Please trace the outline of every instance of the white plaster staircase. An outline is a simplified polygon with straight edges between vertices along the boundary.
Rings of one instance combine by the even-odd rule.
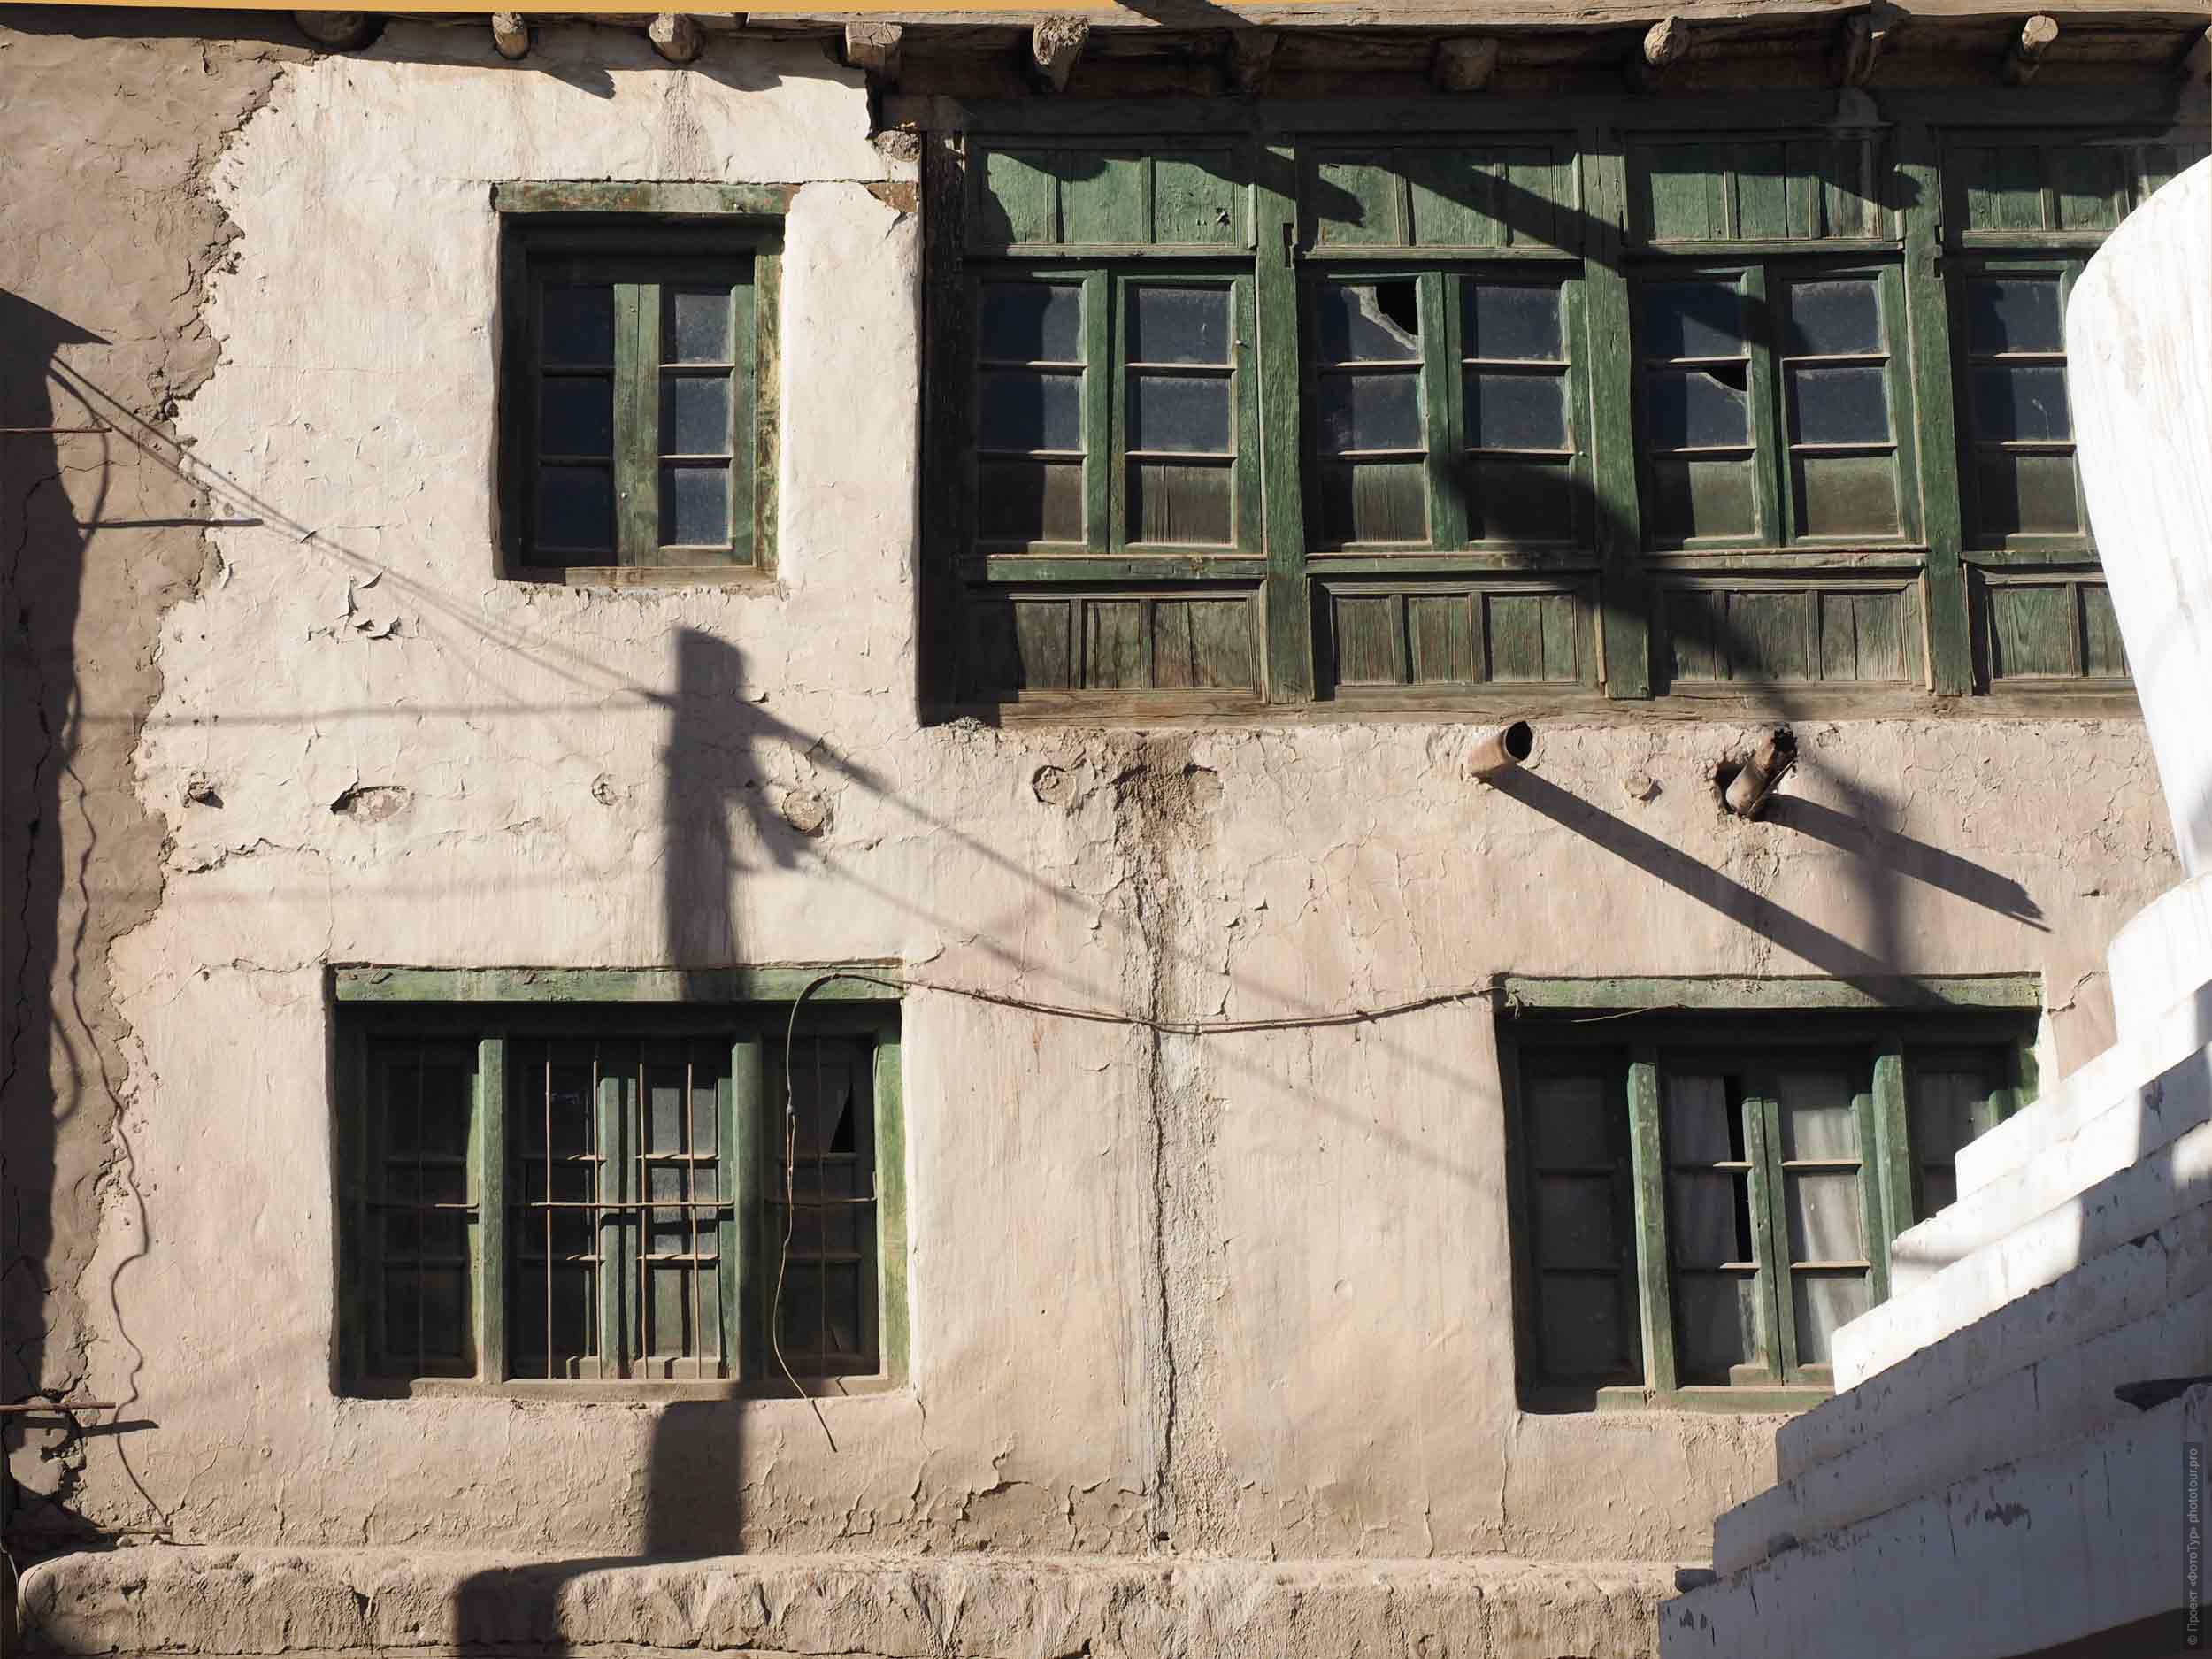
[[[1959,1156],[1959,1200],[1895,1241],[1890,1299],[1837,1333],[1837,1397],[1786,1425],[1778,1438],[1778,1486],[1717,1518],[1711,1582],[1662,1606],[1663,1655],[1913,1655],[1998,1659],[2125,1628],[2156,1654],[2184,1595],[2181,1463],[2185,1443],[2206,1444],[2212,1386],[2185,1390],[2146,1411],[2116,1396],[2116,1388],[2156,1379],[2212,1376],[2212,877],[2195,878],[2124,929],[2108,956],[2121,1030],[2114,1047]]]

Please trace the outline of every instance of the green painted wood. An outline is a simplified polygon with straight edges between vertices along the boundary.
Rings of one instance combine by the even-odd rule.
[[[979,145],[979,165],[972,165],[967,175],[974,180],[975,194],[968,216],[968,246],[984,250],[1059,242],[1055,157],[1051,152],[1026,148],[1012,149]]]
[[[1147,602],[1141,599],[1090,598],[1082,603],[1084,634],[1081,687],[1094,690],[1133,690],[1151,688]]]
[[[764,1317],[780,1240],[772,1237],[767,1201],[771,1181],[778,1178],[771,1147],[780,1147],[782,1103],[767,1099],[764,1031],[741,1032],[733,1043],[731,1067],[731,1184],[733,1209],[725,1233],[726,1271],[734,1307],[729,1328],[740,1333],[738,1373],[748,1379],[768,1381],[773,1371]]]
[[[509,1258],[507,1228],[509,1202],[506,1120],[507,1089],[504,1034],[492,1032],[478,1039],[475,1116],[469,1143],[470,1189],[476,1210],[472,1254],[478,1376],[488,1382],[505,1379],[510,1369],[506,1339],[506,1263]]]
[[[676,1002],[721,1003],[789,1002],[817,979],[846,969],[867,979],[832,979],[810,992],[808,1002],[894,1002],[900,997],[901,964],[889,960],[831,964],[798,964],[709,970],[523,969],[442,969],[344,965],[332,970],[334,1000],[349,1003],[481,1002]]]
[[[1600,1412],[1648,1410],[1704,1412],[1741,1416],[1795,1414],[1816,1408],[1834,1396],[1832,1386],[1805,1384],[1768,1386],[1694,1386],[1668,1390],[1612,1387],[1599,1389],[1594,1404]]]
[[[579,1367],[582,1372],[611,1379],[630,1374],[627,1362],[636,1356],[631,1332],[641,1316],[634,1279],[640,1271],[634,1224],[618,1209],[595,1214],[597,1256],[596,1356]],[[601,1160],[595,1170],[595,1198],[601,1202],[626,1203],[636,1196],[632,1166],[636,1147],[625,1098],[626,1077],[601,1069],[598,1073],[595,1102],[595,1148]],[[551,1326],[549,1321],[548,1346],[551,1347]]]
[[[1386,150],[1317,150],[1304,173],[1305,239],[1317,247],[1351,245],[1401,247],[1407,242],[1399,204],[1402,181]]]
[[[1870,1264],[1870,1304],[1878,1305],[1889,1295],[1889,1238],[1884,1196],[1885,1182],[1880,1159],[1885,1143],[1877,1099],[1879,1081],[1870,1080],[1869,1088],[1854,1092],[1853,1114],[1860,1164],[1857,1179],[1862,1232]]]
[[[1882,1276],[1877,1300],[1886,1296],[1890,1244],[1915,1222],[1915,1181],[1902,1038],[1893,1032],[1882,1040],[1874,1064],[1871,1101],[1874,1157],[1880,1225],[1871,1231]]]
[[[2084,645],[2082,672],[2090,677],[2124,678],[2130,674],[2124,647],[2108,588],[2101,581],[2083,581],[2076,589],[2081,609]]]
[[[1073,688],[1081,684],[1075,626],[1080,601],[1021,598],[1011,603],[1017,679],[1011,683],[1019,687]]]
[[[1086,273],[1082,280],[1082,338],[1086,367],[1083,380],[1084,508],[1086,549],[1093,554],[1118,550],[1125,544],[1124,488],[1114,458],[1123,452],[1121,373],[1118,355],[1120,288],[1103,270]]]
[[[1258,684],[1254,607],[1247,598],[1174,600],[1163,598],[1154,602],[1154,687],[1160,689],[1256,689]]]
[[[1786,1263],[1787,1232],[1779,1167],[1780,1143],[1777,1108],[1772,1081],[1747,1082],[1742,1108],[1746,1156],[1750,1164],[1748,1202],[1755,1263],[1755,1294],[1758,1300],[1759,1363],[1774,1383],[1795,1380],[1796,1359],[1793,1315]]]
[[[1250,244],[1249,197],[1238,150],[1220,150],[1161,154],[1153,160],[1153,242],[1156,245],[1243,249]]]
[[[1258,150],[1254,204],[1256,250],[1254,286],[1259,406],[1264,414],[1259,454],[1262,480],[1263,547],[1269,563],[1263,602],[1266,633],[1264,693],[1269,703],[1303,702],[1312,697],[1315,685],[1311,607],[1304,561],[1308,541],[1300,470],[1302,435],[1301,329],[1297,274],[1293,262],[1298,222],[1298,171],[1295,153],[1285,145]]]
[[[1716,1012],[1939,1010],[2041,1010],[2042,988],[2039,976],[2031,974],[1898,977],[1891,979],[1847,982],[1830,979],[1749,976],[1588,978],[1507,975],[1497,981],[1509,1009],[1540,1012],[1626,1010]]]
[[[1231,394],[1234,411],[1237,455],[1233,472],[1236,522],[1233,541],[1239,552],[1263,557],[1266,544],[1263,495],[1262,379],[1256,357],[1257,318],[1254,285],[1249,278],[1241,277],[1231,287],[1235,329],[1232,349]]]
[[[718,1333],[718,1375],[732,1380],[743,1375],[744,1309],[740,1281],[748,1246],[741,1219],[747,1207],[746,1194],[750,1190],[743,1182],[744,1152],[750,1121],[741,1118],[738,1107],[738,1079],[742,1048],[748,1039],[733,1041],[728,1067],[716,1080],[715,1148],[721,1185],[718,1194],[721,1202],[713,1220],[717,1261],[714,1276]],[[754,1088],[757,1107],[757,1078]]]
[[[1480,653],[1480,634],[1476,618],[1476,595],[1462,593],[1408,595],[1405,603],[1408,624],[1409,678],[1413,684],[1471,684],[1486,678]]]
[[[1140,151],[1064,151],[1057,152],[1062,239],[1068,242],[1102,245],[1151,243],[1149,158]]]
[[[750,562],[764,572],[775,569],[779,518],[778,485],[781,426],[781,254],[774,248],[764,250],[754,260],[750,281],[741,292],[741,304],[749,304],[749,319],[741,311],[741,321],[749,322],[749,362],[741,388],[750,425],[737,426],[739,442],[733,452],[741,457],[747,454],[746,434],[750,433],[750,469],[741,460],[736,470],[747,487],[741,499],[738,522],[747,526],[750,538]]]
[[[1954,398],[1952,313],[1941,265],[1944,174],[1936,134],[1925,124],[1903,126],[1896,134],[1905,238],[1901,285],[1908,365],[1912,390],[1913,472],[1917,474],[1921,531],[1928,549],[1923,610],[1928,685],[1939,696],[1962,696],[1973,687],[1972,642],[1962,556],[1963,526],[1959,476],[1960,454]]]
[[[1629,392],[1634,375],[1630,287],[1621,263],[1622,232],[1626,221],[1626,160],[1617,134],[1609,128],[1589,128],[1580,135],[1584,198],[1590,205],[1593,246],[1581,287],[1583,316],[1577,355],[1586,365],[1588,394],[1577,403],[1589,413],[1589,474],[1594,544],[1605,565],[1598,588],[1601,657],[1601,681],[1609,698],[1645,699],[1652,695],[1652,595],[1644,579],[1636,435]]]
[[[906,1164],[901,1044],[888,1036],[877,1043],[874,1056],[874,1141],[877,1222],[879,1338],[881,1371],[888,1380],[903,1380],[909,1373],[910,1348]]]
[[[1241,555],[1141,551],[1105,557],[1012,554],[974,557],[962,562],[961,574],[972,582],[1053,584],[1163,583],[1187,580],[1257,580],[1268,571],[1264,558]]]
[[[681,181],[553,180],[495,182],[491,188],[494,211],[503,214],[571,214],[594,212],[779,219],[786,214],[796,186]]]
[[[614,365],[616,528],[616,562],[628,565],[649,562],[659,545],[658,480],[659,294],[655,285],[623,281],[615,285],[616,357]]]
[[[1438,270],[1420,273],[1415,280],[1422,356],[1420,375],[1423,431],[1426,451],[1423,483],[1428,541],[1436,547],[1463,548],[1471,537],[1463,478],[1466,445],[1460,357],[1458,281]]]
[[[1397,634],[1398,596],[1386,594],[1336,595],[1332,602],[1332,651],[1335,683],[1344,686],[1394,685],[1402,683]]]
[[[1665,1171],[1655,1048],[1647,1043],[1636,1046],[1627,1072],[1630,1142],[1640,1315],[1646,1384],[1651,1389],[1671,1394],[1678,1386],[1664,1203]]]
[[[2078,611],[2071,583],[2008,582],[1985,584],[1987,650],[1992,679],[2075,677],[2080,673]]]

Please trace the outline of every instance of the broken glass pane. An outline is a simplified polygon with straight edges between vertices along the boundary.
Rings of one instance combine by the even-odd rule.
[[[1650,440],[1657,448],[1669,449],[1744,446],[1749,442],[1747,395],[1741,370],[1730,376],[1704,369],[1654,371],[1646,378],[1649,399]]]
[[[1335,284],[1320,287],[1317,297],[1317,342],[1322,362],[1380,361],[1418,361],[1421,352],[1415,283],[1408,280],[1373,284]]]

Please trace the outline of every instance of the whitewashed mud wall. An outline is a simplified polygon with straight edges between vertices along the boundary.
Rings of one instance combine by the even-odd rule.
[[[1718,813],[1710,776],[1747,733],[1711,723],[1546,727],[1538,762],[1546,781],[1680,856],[1653,871],[1459,773],[1463,733],[1417,721],[1144,733],[918,726],[915,712],[918,229],[908,169],[870,142],[862,87],[814,48],[714,45],[693,71],[662,66],[634,36],[552,31],[519,65],[495,65],[475,35],[395,25],[370,53],[291,65],[223,148],[208,187],[236,230],[204,311],[221,360],[177,419],[226,516],[206,580],[166,614],[134,787],[167,832],[151,913],[111,949],[129,1156],[104,1187],[87,1387],[160,1427],[86,1447],[72,1502],[96,1524],[195,1543],[419,1546],[594,1557],[726,1548],[1696,1559],[1716,1513],[1771,1481],[1770,1420],[1524,1415],[1515,1407],[1502,1139],[1491,1013],[1477,1002],[1353,1029],[1183,1041],[917,994],[904,1014],[913,1343],[910,1388],[825,1403],[833,1452],[803,1402],[674,1407],[334,1398],[326,964],[639,966],[895,956],[949,982],[1186,1017],[1259,1017],[1371,1004],[1495,973],[2044,972],[2055,1058],[2072,1064],[2105,1041],[2095,964],[2115,926],[2174,877],[2147,751],[2133,721],[1803,723],[1797,794],[1982,868],[1966,896],[1863,848]],[[499,581],[492,555],[496,180],[577,178],[788,182],[780,572],[773,589],[592,592]]]

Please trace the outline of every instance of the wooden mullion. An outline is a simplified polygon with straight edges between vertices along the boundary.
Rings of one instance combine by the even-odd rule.
[[[1626,1102],[1634,1203],[1635,1244],[1646,1386],[1669,1392],[1678,1386],[1665,1215],[1665,1171],[1656,1047],[1648,1041],[1635,1045],[1626,1073]]]
[[[1911,418],[1920,503],[1920,534],[1928,547],[1924,610],[1928,684],[1938,695],[1956,696],[1972,690],[1973,674],[1970,611],[1964,564],[1962,457],[1956,412],[1951,303],[1942,268],[1942,232],[1947,180],[1936,134],[1925,122],[1911,122],[1901,127],[1895,141],[1905,240],[1901,285],[1911,394]]]
[[[874,1049],[874,1129],[879,1349],[880,1371],[890,1379],[903,1379],[908,1371],[910,1345],[906,1227],[906,1188],[902,1054],[895,1033],[880,1036]]]
[[[1886,1301],[1889,1293],[1889,1255],[1880,1154],[1886,1139],[1879,1128],[1880,1111],[1876,1096],[1877,1081],[1870,1076],[1869,1087],[1854,1094],[1854,1119],[1860,1156],[1858,1171],[1862,1229],[1866,1257],[1870,1263],[1870,1298],[1871,1304]]]
[[[1417,275],[1417,314],[1422,323],[1422,395],[1431,547],[1460,550],[1469,545],[1470,520],[1464,487],[1465,424],[1463,397],[1458,384],[1462,377],[1458,296],[1461,273],[1432,270]]]
[[[1261,148],[1256,156],[1253,207],[1256,243],[1255,292],[1262,442],[1263,544],[1269,565],[1264,586],[1265,651],[1263,696],[1272,703],[1310,701],[1315,690],[1313,627],[1306,566],[1306,534],[1301,479],[1302,412],[1302,319],[1294,254],[1297,227],[1296,158],[1291,146]]]
[[[717,1251],[716,1285],[720,1337],[720,1376],[734,1379],[743,1375],[741,1302],[738,1283],[746,1253],[742,1219],[747,1205],[737,1181],[741,1161],[739,1147],[738,1078],[746,1039],[741,1036],[732,1042],[725,1074],[716,1081],[716,1164],[720,1207],[715,1220]]]
[[[1762,262],[1743,266],[1740,280],[1745,316],[1763,319],[1763,325],[1746,328],[1747,372],[1749,424],[1757,457],[1754,470],[1754,488],[1759,544],[1782,548],[1792,541],[1793,494],[1789,482],[1788,437],[1780,375],[1780,323],[1770,299],[1768,267]]]
[[[749,265],[733,287],[731,329],[734,369],[732,374],[730,426],[726,446],[731,456],[730,515],[731,558],[739,565],[759,564],[756,501],[758,470],[763,457],[756,440],[756,396],[763,359],[757,281],[757,264]]]
[[[1784,1256],[1787,1239],[1778,1166],[1778,1124],[1770,1081],[1747,1079],[1740,1110],[1749,1167],[1747,1194],[1752,1233],[1762,1360],[1771,1381],[1787,1381],[1794,1367],[1794,1339]]]
[[[1262,451],[1263,442],[1260,405],[1260,378],[1257,367],[1256,308],[1252,278],[1244,274],[1233,281],[1230,291],[1234,332],[1232,351],[1232,391],[1236,425],[1236,456],[1233,477],[1236,548],[1246,556],[1261,552],[1265,545]]]
[[[476,1118],[471,1139],[472,1183],[477,1208],[473,1257],[477,1376],[487,1382],[503,1382],[509,1374],[506,1333],[505,1287],[507,1281],[506,1040],[503,1032],[491,1032],[478,1039]]]
[[[725,1297],[726,1310],[734,1302],[739,1374],[752,1379],[765,1378],[772,1368],[766,1327],[775,1259],[767,1199],[771,1169],[766,1155],[769,1131],[764,1032],[757,1028],[739,1033],[732,1045],[729,1190],[733,1210],[724,1233],[731,1286]]]
[[[658,420],[658,287],[651,284],[620,282],[614,285],[615,336],[613,392],[617,432],[612,472],[616,495],[616,562],[626,566],[653,563],[660,540],[657,505]]]
[[[618,1209],[595,1210],[595,1247],[597,1253],[596,1289],[597,1373],[603,1379],[624,1376],[629,1347],[624,1311],[626,1276],[633,1262],[625,1213]],[[595,1202],[619,1204],[627,1198],[627,1164],[623,1103],[625,1079],[619,1073],[610,1074],[605,1064],[606,1044],[594,1043],[594,1148],[598,1160],[593,1168],[593,1191]],[[549,1197],[554,1193],[552,1141],[547,1144]],[[548,1349],[553,1347],[551,1325],[549,1321]]]
[[[1571,353],[1586,365],[1581,408],[1588,414],[1588,461],[1594,545],[1604,565],[1596,588],[1601,609],[1598,630],[1601,683],[1609,697],[1641,700],[1653,695],[1652,593],[1642,565],[1639,465],[1633,406],[1636,393],[1630,284],[1621,261],[1627,188],[1624,149],[1618,134],[1609,128],[1586,128],[1581,134],[1581,159],[1591,231],[1584,270],[1583,330]]]
[[[342,1193],[350,1225],[342,1233],[340,1260],[342,1373],[357,1379],[369,1375],[369,1356],[374,1350],[371,1339],[380,1309],[380,1274],[371,1260],[377,1212],[372,1208],[373,1173],[377,1171],[367,1035],[357,1028],[343,1030],[340,1041],[340,1143],[344,1153]]]
[[[1082,322],[1084,341],[1085,546],[1092,554],[1117,550],[1124,545],[1125,479],[1119,477],[1123,450],[1121,411],[1126,396],[1122,384],[1118,341],[1124,331],[1116,326],[1115,311],[1121,303],[1120,285],[1107,271],[1094,269],[1083,276]]]

